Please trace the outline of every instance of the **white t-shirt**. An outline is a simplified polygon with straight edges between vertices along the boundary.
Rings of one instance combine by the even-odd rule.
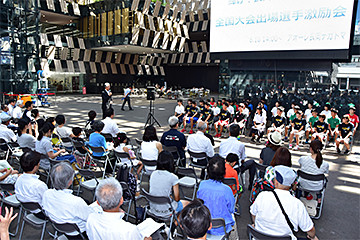
[[[274,116],[274,118],[277,114],[277,107],[273,107],[271,111],[272,112],[272,116]]]
[[[144,140],[141,144],[141,150],[142,158],[146,160],[152,160],[156,161],[158,157],[159,152],[156,146],[157,142],[158,141],[145,142]],[[154,171],[156,168],[156,166],[153,166],[149,167],[145,166],[146,171]]]
[[[229,111],[232,116],[234,113],[234,108],[231,106],[230,105],[227,109],[228,113]]]
[[[21,148],[27,147],[33,149],[35,149],[36,138],[33,136],[29,134],[23,134],[17,138],[17,142]]]
[[[314,175],[329,173],[329,165],[327,162],[323,161],[319,169],[316,164],[316,160],[314,159],[310,156],[303,156],[298,160],[300,165],[300,170],[306,173]],[[299,183],[301,187],[305,189],[317,191],[322,189],[323,185],[323,181],[310,181],[303,179],[299,176]]]
[[[290,118],[294,113],[295,115],[294,109],[291,108],[287,113],[287,118]]]
[[[67,127],[63,127],[65,126],[61,127],[57,127],[56,129],[56,133],[57,132],[60,138],[70,138],[70,136],[72,133],[71,129]],[[68,147],[72,147],[72,144],[70,143],[63,143],[63,146]]]
[[[124,147],[126,147],[126,144],[124,143],[122,143],[113,150],[120,153],[124,152]],[[122,158],[120,159],[122,163],[126,163],[129,166],[131,166],[131,163],[129,159],[127,158]],[[135,159],[133,159],[132,162],[134,166],[138,165],[139,161]]]
[[[309,122],[309,120],[312,116],[311,109],[306,109],[304,114],[306,117],[306,122]]]
[[[179,181],[178,177],[176,175],[165,170],[156,170],[151,174],[149,184],[150,188],[150,192],[149,193],[155,196],[170,196],[173,186],[175,186]],[[167,216],[171,213],[169,210],[169,205],[164,205],[154,204],[150,203],[150,211],[157,215],[158,216]],[[172,207],[176,210],[178,204],[177,202],[173,200],[172,203]]]
[[[292,239],[295,240],[297,239],[293,234],[289,226],[273,193],[269,191],[262,191],[258,196],[255,201],[250,208],[250,213],[255,216],[255,228],[260,231],[270,235],[278,236],[287,235],[291,235]],[[289,191],[277,189],[275,190],[285,211],[294,227],[294,229],[297,233],[299,226],[302,231],[307,232],[311,230],[314,225],[303,203],[298,199],[292,196]]]
[[[213,107],[212,109],[214,116],[216,116],[220,113],[221,109],[218,107]]]
[[[330,118],[331,118],[331,111],[330,110],[326,111],[324,110],[319,114],[321,115],[325,115],[326,116],[326,120]]]
[[[178,104],[175,108],[175,113],[180,114],[184,113],[185,115],[185,109],[183,105],[179,106]]]
[[[23,113],[20,107],[16,106],[13,111],[12,113],[12,117],[15,119],[19,119],[22,118]]]

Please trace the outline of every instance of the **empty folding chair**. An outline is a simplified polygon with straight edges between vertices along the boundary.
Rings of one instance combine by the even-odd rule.
[[[184,168],[180,167],[177,169],[177,173],[178,175],[182,175],[185,177],[180,178],[178,184],[179,182],[179,188],[185,199],[189,200],[193,200],[195,199],[196,191],[199,185],[201,180],[197,178],[197,176],[195,170],[192,168]],[[191,188],[193,188],[193,193],[191,198],[190,198],[186,196],[185,195],[182,189],[182,187]]]
[[[247,229],[247,234],[248,232],[249,239],[260,240],[290,240],[292,239],[290,235],[279,236],[275,236],[261,232],[260,231],[255,229],[252,225],[248,224]]]
[[[94,173],[94,172],[89,169],[82,169],[77,166],[78,172],[80,174],[84,181],[83,182],[81,178],[79,181],[79,185],[77,193],[77,196],[79,196],[81,187],[91,191],[93,195],[93,201],[95,201],[95,190],[98,184],[99,184],[99,180],[96,177]]]
[[[240,200],[241,195],[239,195],[243,192],[238,193],[240,192],[237,191],[234,196],[235,200],[235,208],[236,206],[235,213],[237,215],[241,215],[242,213],[241,207]],[[223,183],[227,185],[228,185],[231,189],[233,185],[237,186],[237,182],[235,178],[224,178]]]
[[[178,222],[178,226],[180,226],[180,224],[176,216],[175,210],[173,209],[172,205],[172,201],[170,197],[158,196],[154,196],[150,194],[144,189],[142,189],[143,195],[149,203],[151,203],[161,205],[168,205],[171,213],[169,216],[159,216],[152,212],[150,207],[146,208],[145,210],[145,214],[144,219],[147,215],[154,219],[161,222],[165,223],[169,223],[169,228],[171,229],[176,220],[177,224]],[[169,233],[167,239],[168,240],[171,238],[171,233]],[[182,233],[182,235],[184,235],[183,230],[179,228]]]
[[[226,227],[225,220],[222,218],[213,218],[215,219],[211,219],[212,227],[213,228],[218,228],[223,227],[224,231],[224,234],[222,235],[215,235],[207,234],[207,240],[228,240],[229,238],[229,233],[226,232]]]
[[[314,175],[306,173],[300,170],[298,170],[297,173],[299,177],[298,191],[299,190],[300,190],[304,192],[312,192],[321,193],[321,200],[320,204],[317,208],[317,213],[314,217],[310,215],[311,218],[318,219],[321,217],[322,210],[324,202],[324,198],[327,180],[326,176],[323,174]],[[301,184],[301,180],[303,179],[309,181],[317,182],[321,182],[322,184],[320,185],[322,186],[317,189],[308,189],[304,188]]]
[[[66,223],[60,224],[55,222],[50,219],[50,221],[56,232],[55,233],[55,238],[59,237],[57,236],[58,232],[65,234],[70,234],[76,232],[78,232],[82,239],[86,239],[82,233],[81,232],[78,226],[74,223]]]
[[[189,150],[188,151],[188,152],[190,156],[190,163],[189,165],[194,168],[200,168],[204,173],[204,179],[206,179],[207,173],[206,171],[207,167],[207,163],[204,167],[204,165],[199,165],[197,162],[197,161],[202,160],[206,160],[208,163],[208,157],[206,153],[205,152],[197,153],[193,152]]]
[[[17,200],[16,195],[14,192],[15,189],[14,184],[4,183],[0,183],[0,189],[4,191],[6,191],[13,194],[7,197],[1,198],[1,209],[3,206],[3,204],[7,205],[11,207],[18,208],[20,209],[19,212],[18,216],[17,225],[14,233],[9,232],[10,236],[16,236],[18,232],[21,216],[22,211],[20,202]]]
[[[179,166],[179,165],[180,159],[181,161],[180,155],[178,151],[178,148],[175,146],[168,146],[162,145],[163,151],[168,151],[173,154],[175,163],[175,166]],[[177,156],[176,158],[174,157]]]
[[[22,209],[24,212],[23,220],[20,232],[19,239],[20,240],[21,240],[25,225],[25,223],[27,223],[36,228],[42,228],[42,230],[40,240],[44,238],[45,231],[46,231],[52,236],[54,235],[47,231],[46,226],[49,221],[47,218],[46,220],[36,217],[36,215],[32,213],[30,213],[40,209],[43,213],[43,211],[41,207],[38,203],[33,202],[29,202],[25,203],[26,202],[22,203],[21,202]]]
[[[21,157],[23,153],[18,143],[16,142],[7,142],[7,143],[9,150],[9,154],[8,158],[11,165],[15,165],[14,164],[20,167],[20,157]]]

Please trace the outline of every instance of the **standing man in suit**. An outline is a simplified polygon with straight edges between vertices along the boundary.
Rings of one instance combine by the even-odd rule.
[[[128,86],[125,90],[124,94],[124,98],[121,110],[124,111],[125,111],[124,107],[126,103],[127,102],[128,102],[129,110],[133,110],[133,108],[131,106],[130,99],[130,95],[132,90],[132,86]]]
[[[102,104],[103,120],[106,116],[106,110],[110,108],[111,108],[112,103],[112,93],[110,89],[110,85],[109,83],[105,83],[105,88],[102,92]]]

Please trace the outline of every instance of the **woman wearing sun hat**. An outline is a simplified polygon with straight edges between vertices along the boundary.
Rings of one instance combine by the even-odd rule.
[[[281,144],[281,134],[277,131],[271,132],[273,133],[268,134],[268,142],[265,148],[262,149],[260,155],[259,163],[264,165],[269,166],[275,154],[275,153],[280,146]]]

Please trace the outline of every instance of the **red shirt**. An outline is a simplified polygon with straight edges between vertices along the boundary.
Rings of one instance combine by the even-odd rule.
[[[354,126],[355,127],[356,127],[356,123],[359,123],[359,118],[355,113],[352,117],[349,113],[348,116],[350,117],[350,121]]]
[[[226,170],[224,177],[225,178],[235,178],[237,183],[237,186],[231,186],[231,188],[233,192],[234,195],[239,189],[239,184],[237,171],[233,169],[234,168],[229,165],[230,164],[225,163],[225,168],[226,166],[225,172]]]

